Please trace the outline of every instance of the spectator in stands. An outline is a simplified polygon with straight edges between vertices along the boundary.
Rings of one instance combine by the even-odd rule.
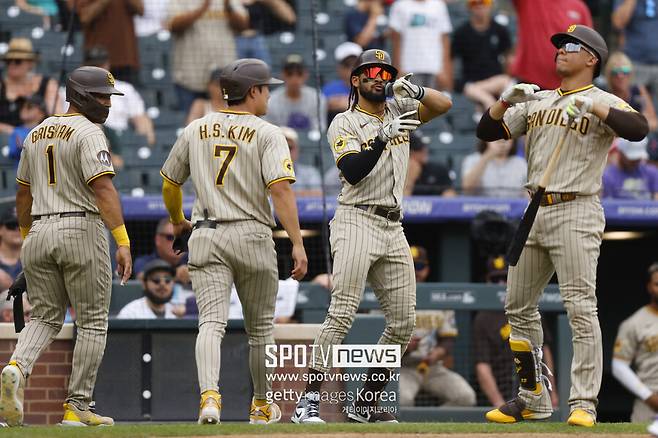
[[[468,0],[469,19],[453,33],[452,48],[452,56],[461,59],[462,69],[461,81],[458,85],[458,89],[462,89],[465,95],[480,105],[480,112],[494,104],[502,92],[511,85],[512,78],[505,73],[507,66],[507,58],[512,49],[512,42],[507,28],[493,21],[491,12],[493,0]]]
[[[453,84],[452,62],[450,52],[450,35],[452,27],[446,4],[441,0],[398,0],[392,5],[389,15],[389,23],[391,30],[393,64],[400,70],[400,76],[406,73],[414,73],[412,81],[419,85],[442,90],[452,90]]]
[[[154,145],[156,140],[154,126],[152,121],[145,111],[145,105],[143,100],[139,93],[132,84],[116,78],[114,87],[124,94],[123,98],[113,101],[108,117],[105,123],[105,127],[113,130],[120,134],[129,128],[129,122],[133,126],[135,131],[139,134],[145,136],[149,145]],[[95,46],[85,51],[85,65],[97,66],[109,70],[110,66],[110,60],[108,51],[103,46]]]
[[[647,149],[648,137],[638,142],[632,142],[618,137],[616,141],[616,148],[618,152],[618,158],[617,163],[609,163],[603,173],[603,186],[602,197],[606,198],[658,200],[658,168],[644,162],[648,157]]]
[[[344,31],[348,40],[361,46],[364,50],[378,48],[385,48],[386,42],[384,30],[379,26],[385,18],[385,12],[381,0],[358,0],[356,6],[347,10],[344,16]]]
[[[646,287],[650,300],[649,304],[644,306],[621,323],[614,346],[614,355],[612,361],[612,371],[615,378],[636,397],[631,417],[631,422],[647,422],[652,420],[658,411],[658,363],[656,359],[656,347],[658,340],[658,263],[654,263],[649,267]]]
[[[613,27],[623,34],[622,49],[632,59],[635,69],[635,75],[637,83],[648,87],[654,96],[658,93],[658,39],[649,36],[658,34],[658,12],[656,2],[652,0],[641,1],[633,0],[614,0],[613,11],[611,18]]]
[[[142,280],[144,289],[144,297],[132,301],[124,306],[118,313],[117,318],[122,319],[172,319],[176,318],[173,305],[170,302],[173,295],[175,270],[168,262],[158,259],[154,259],[144,266],[143,276]]]
[[[559,87],[560,81],[555,70],[555,62],[556,50],[549,39],[553,34],[566,31],[570,25],[579,24],[593,27],[591,15],[587,5],[581,0],[554,0],[548,1],[526,0],[511,0],[517,12],[518,29],[517,34],[517,46],[511,73],[521,82],[537,84],[543,89],[554,89]]]
[[[115,78],[135,84],[139,84],[139,55],[133,17],[144,13],[144,5],[142,0],[68,0],[70,9],[75,8],[80,19],[84,36],[84,45],[85,51],[97,46],[105,47],[108,51],[109,55],[110,70]]]
[[[439,195],[448,197],[457,195],[453,187],[453,180],[447,167],[441,163],[430,161],[429,152],[430,137],[424,136],[417,130],[410,135],[410,146],[408,170],[404,190],[404,196],[417,195]]]
[[[2,291],[4,292],[0,292],[0,322],[14,323],[13,304],[13,299],[7,301],[7,291]],[[29,301],[26,293],[22,294],[23,306],[23,312],[25,323],[29,322],[31,318],[32,311],[32,307]]]
[[[38,55],[34,50],[31,40],[26,38],[12,38],[9,43],[7,51],[2,58],[5,65],[5,75],[0,80],[0,133],[11,134],[15,126],[21,125],[20,110],[24,99],[33,95],[37,95],[43,98],[46,103],[46,108],[50,110],[54,107],[57,94],[57,82],[47,76],[34,73],[35,64],[38,59]],[[56,112],[62,107],[58,106],[54,108]]]
[[[491,406],[499,406],[516,395],[518,386],[516,374],[510,364],[512,360],[512,354],[509,345],[509,339],[511,328],[505,316],[504,311],[480,311],[476,314],[473,324],[473,347],[476,375],[480,389]],[[487,273],[485,279],[488,284],[499,284],[503,292],[507,279],[507,271],[508,267],[504,257],[500,255],[490,257],[487,261]],[[552,354],[548,345],[552,342],[552,337],[549,331],[543,326],[544,335],[543,360],[549,368],[554,371]],[[559,400],[554,376],[549,376],[553,389],[551,393],[551,400],[554,407],[558,406]]]
[[[247,26],[249,15],[240,0],[195,0],[186,2],[180,1],[169,1],[167,13],[167,27],[173,35],[172,75],[179,102],[179,109],[187,113],[195,99],[206,97],[205,94],[210,74],[213,70],[223,67],[235,60],[237,55],[233,31],[238,32]]]
[[[418,310],[416,317],[416,327],[402,359],[402,366],[400,370],[400,406],[413,406],[416,395],[422,389],[437,397],[442,406],[474,406],[476,401],[475,392],[464,378],[449,368],[453,362],[452,353],[455,338],[458,334],[456,326],[454,310]],[[430,268],[426,250],[418,246],[411,246],[411,253],[413,258],[417,283],[425,282],[429,275]]]
[[[161,259],[167,262],[175,271],[175,278],[178,283],[185,285],[190,284],[190,279],[187,264],[187,255],[179,255],[174,252],[172,245],[174,240],[173,227],[168,218],[163,218],[158,222],[154,239],[154,251],[150,254],[137,257],[133,265],[133,271],[137,278],[143,278],[143,274],[146,264],[157,259]]]
[[[56,0],[16,0],[16,5],[22,10],[28,13],[38,15],[43,17],[43,28],[48,31],[53,25],[53,21],[55,21],[55,17],[59,15],[59,9]]]
[[[20,110],[21,125],[15,127],[9,139],[9,157],[15,160],[17,167],[22,151],[23,143],[29,132],[46,118],[47,112],[44,101],[40,95],[33,95],[24,100]]]
[[[209,98],[197,98],[193,102],[187,117],[186,124],[187,124],[210,113],[227,107],[220,84],[221,69],[216,69],[211,73],[207,88]]]
[[[134,26],[137,37],[147,37],[157,33],[163,29],[163,23],[166,18],[168,4],[170,0],[143,0],[144,10],[143,15],[134,15]]]
[[[247,25],[236,37],[237,55],[238,58],[254,58],[261,59],[269,65],[271,65],[271,61],[270,52],[265,39],[262,33],[265,26],[265,21],[272,15],[286,25],[295,25],[297,17],[294,10],[289,3],[284,0],[240,0],[246,9],[249,17]]]
[[[644,85],[633,84],[635,77],[633,64],[628,56],[622,52],[616,51],[609,56],[605,69],[605,76],[609,91],[613,94],[621,98],[637,111],[642,113],[646,117],[650,131],[655,131],[658,126],[658,121],[653,103],[650,95]]]
[[[477,151],[465,157],[462,163],[462,187],[465,194],[499,197],[522,197],[527,195],[523,187],[527,179],[527,165],[525,159],[516,155],[516,145],[515,141],[502,139],[492,142],[479,141],[477,145]]]
[[[357,44],[349,41],[339,44],[335,49],[334,54],[334,58],[336,62],[337,79],[331,81],[323,86],[322,92],[327,102],[328,123],[330,123],[337,114],[346,111],[349,106],[350,82],[351,72],[357,58],[362,53],[363,49]]]
[[[322,182],[320,173],[314,166],[301,163],[298,161],[299,155],[299,138],[297,133],[294,129],[287,127],[280,127],[283,133],[290,149],[290,156],[294,164],[294,171],[296,180],[292,187],[295,193],[299,197],[318,197],[322,195],[321,186]]]
[[[23,240],[20,234],[16,212],[15,206],[13,206],[6,209],[0,218],[0,290],[4,290],[8,288],[22,270],[22,265],[20,259],[20,254]]]
[[[331,165],[324,174],[324,182],[325,192],[328,198],[336,198],[340,192],[342,187],[342,184],[340,180],[340,170],[335,165]]]
[[[283,69],[283,78],[285,85],[272,91],[268,106],[268,113],[265,117],[267,121],[278,126],[286,126],[300,130],[324,130],[327,118],[326,114],[327,110],[325,98],[320,94],[320,124],[318,124],[317,115],[318,96],[315,89],[305,85],[309,75],[302,56],[298,54],[290,54],[285,59]]]

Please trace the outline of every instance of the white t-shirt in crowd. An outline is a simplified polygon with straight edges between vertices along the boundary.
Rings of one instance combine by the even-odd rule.
[[[143,100],[132,84],[119,80],[115,80],[115,88],[124,94],[124,96],[116,96],[112,97],[111,107],[105,125],[112,129],[122,131],[128,129],[130,119],[134,117],[145,113],[145,105]]]
[[[118,319],[157,319],[156,315],[146,302],[146,296],[132,301],[123,307],[120,311],[117,316]],[[175,319],[176,315],[172,312],[174,306],[170,303],[165,303],[165,312],[164,319]]]
[[[390,27],[401,34],[401,67],[404,72],[411,72],[421,74],[437,74],[443,70],[443,54],[442,35],[453,32],[446,4],[441,0],[397,0],[390,9],[389,21]]]
[[[524,187],[527,181],[527,165],[526,160],[518,156],[510,156],[508,159],[503,161],[495,159],[488,162],[482,175],[480,183],[480,189],[477,194],[493,197],[521,197],[526,196],[527,192]],[[478,151],[465,157],[462,163],[462,178],[476,165],[481,158],[481,155]]]

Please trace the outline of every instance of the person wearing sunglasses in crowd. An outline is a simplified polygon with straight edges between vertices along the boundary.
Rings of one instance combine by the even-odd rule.
[[[174,239],[173,227],[168,218],[163,218],[158,222],[154,239],[154,248],[153,252],[136,258],[133,271],[139,280],[143,277],[145,268],[148,263],[154,260],[159,259],[166,261],[176,272],[175,278],[178,283],[187,284],[190,282],[187,266],[187,253],[182,254],[178,254],[173,250],[172,246]]]
[[[174,307],[170,302],[173,295],[175,271],[169,263],[160,259],[154,259],[145,265],[142,279],[144,290],[143,289],[144,297],[132,301],[124,306],[119,312],[117,316],[118,319],[175,319]]]
[[[652,99],[645,86],[640,84],[635,84],[635,74],[633,64],[628,56],[622,52],[616,51],[611,54],[605,68],[605,76],[608,89],[609,92],[621,98],[636,110],[644,115],[648,122],[650,131],[655,131],[658,126],[658,121]]]
[[[601,331],[597,315],[596,282],[597,263],[605,221],[598,194],[601,189],[603,171],[610,146],[616,136],[638,142],[648,134],[648,125],[645,117],[620,98],[597,88],[592,83],[607,59],[608,51],[605,41],[598,32],[584,25],[570,25],[565,31],[554,34],[550,40],[557,50],[555,56],[555,69],[561,80],[560,88],[538,92],[539,88],[536,84],[519,84],[505,91],[499,100],[483,115],[477,129],[477,136],[484,141],[515,138],[526,134],[526,155],[528,159],[528,183],[524,186],[531,192],[536,191],[552,154],[559,142],[563,143],[562,151],[541,201],[537,216],[517,265],[509,268],[505,309],[511,328],[509,341],[521,384],[517,397],[486,413],[487,420],[498,423],[513,423],[525,420],[539,420],[549,418],[553,412],[550,395],[549,372],[542,362],[543,331],[537,305],[543,291],[553,274],[557,272],[561,294],[573,332],[573,352],[568,424],[591,428],[596,422],[597,399],[602,379],[603,359]]]
[[[4,72],[4,77],[0,78],[0,133],[11,134],[14,128],[21,124],[20,112],[23,100],[35,94],[41,96],[45,102],[47,109],[52,110],[56,100],[57,90],[57,84],[55,80],[34,72],[34,68],[39,55],[34,51],[32,43],[28,38],[14,38],[9,41],[8,49],[2,58],[5,65]],[[54,112],[59,112],[62,102],[58,102]]]
[[[335,215],[331,223],[330,244],[334,260],[331,302],[326,318],[313,343],[317,347],[308,372],[308,384],[291,420],[295,423],[324,423],[319,414],[322,383],[331,366],[331,356],[326,361],[322,355],[331,354],[332,345],[341,344],[353,321],[367,281],[372,286],[385,314],[386,327],[378,343],[400,346],[403,353],[411,337],[415,322],[416,279],[411,252],[401,224],[401,204],[409,159],[410,135],[420,125],[448,111],[453,105],[448,97],[434,89],[421,87],[411,83],[408,75],[396,80],[398,71],[392,64],[390,55],[383,50],[371,49],[360,54],[351,72],[349,109],[333,118],[327,135],[340,175],[342,186]],[[391,378],[390,368],[370,368],[361,393],[367,395],[348,409],[348,419],[353,422],[398,422],[391,413],[378,408],[377,401]],[[392,99],[386,100],[386,87],[389,83]]]

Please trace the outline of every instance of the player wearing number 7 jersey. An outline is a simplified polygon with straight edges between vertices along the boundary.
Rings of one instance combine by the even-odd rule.
[[[270,85],[283,83],[270,77],[270,69],[264,62],[254,59],[241,59],[230,64],[221,72],[220,83],[229,109],[212,113],[188,125],[173,147],[161,171],[163,178],[163,197],[177,236],[193,228],[189,241],[189,270],[199,309],[199,332],[196,344],[196,358],[201,396],[199,424],[213,424],[220,421],[221,397],[219,393],[220,348],[228,316],[231,286],[235,284],[243,308],[245,328],[249,337],[249,364],[254,386],[254,394],[250,414],[250,423],[268,424],[279,421],[282,413],[276,403],[267,403],[266,394],[272,389],[265,365],[265,346],[273,343],[273,318],[278,285],[277,259],[271,229],[275,226],[268,198],[270,194],[278,217],[293,243],[292,255],[294,263],[292,277],[300,281],[307,271],[307,259],[301,236],[295,199],[290,184],[296,181],[287,143],[279,128],[259,118],[266,113]],[[188,178],[192,179],[196,194],[191,223],[185,219],[182,209],[182,193],[180,187]]]

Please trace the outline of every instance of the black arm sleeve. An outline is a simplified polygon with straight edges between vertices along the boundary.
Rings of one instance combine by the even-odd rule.
[[[376,137],[372,145],[372,149],[365,149],[358,153],[349,154],[340,159],[337,165],[348,183],[355,185],[368,175],[375,166],[385,147],[385,142]]]
[[[608,126],[614,130],[617,135],[631,141],[639,141],[646,137],[649,131],[648,123],[645,117],[641,113],[635,112],[624,111],[610,107],[609,113],[605,121]]]
[[[491,117],[488,109],[483,115],[478,124],[476,134],[478,138],[484,141],[493,141],[501,139],[508,139],[507,133],[504,128],[501,120],[497,121]]]

